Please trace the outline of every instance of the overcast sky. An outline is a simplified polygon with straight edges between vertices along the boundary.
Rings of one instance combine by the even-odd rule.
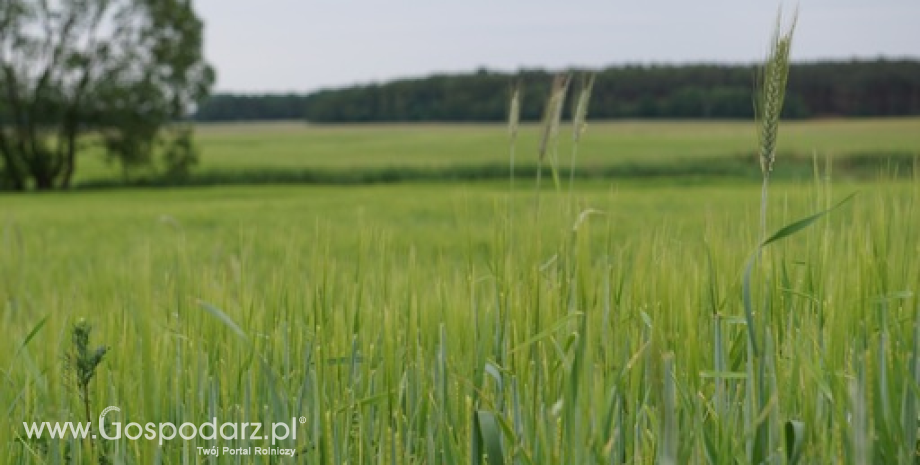
[[[218,72],[217,91],[259,92],[304,91],[428,75],[436,72],[471,71],[481,67],[509,71],[525,68],[559,69],[570,66],[597,67],[628,63],[677,63],[694,62],[751,63],[765,55],[780,2],[756,0],[656,0],[634,1],[572,0],[568,2],[543,0],[456,0],[452,2],[412,0],[197,0],[197,8],[206,28],[206,55]],[[899,57],[920,57],[920,0],[802,0],[792,59],[797,60]],[[785,2],[784,12],[791,13],[796,3]]]

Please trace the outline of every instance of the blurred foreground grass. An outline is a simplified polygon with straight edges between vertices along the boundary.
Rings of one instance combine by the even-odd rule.
[[[767,250],[755,293],[764,346],[761,365],[752,366],[741,309],[740,273],[758,238],[759,187],[733,183],[697,186],[581,183],[571,197],[544,190],[539,215],[529,187],[509,198],[506,184],[420,184],[360,187],[236,187],[60,193],[0,197],[0,318],[7,335],[0,344],[0,405],[7,414],[0,428],[0,461],[7,463],[58,463],[103,452],[114,463],[194,463],[208,460],[196,448],[267,446],[257,439],[133,441],[24,440],[23,421],[79,421],[82,403],[65,380],[61,354],[69,349],[71,325],[84,318],[93,327],[92,342],[110,347],[91,386],[92,416],[110,404],[123,409],[110,422],[274,422],[303,417],[295,436],[276,445],[299,450],[298,461],[313,463],[470,463],[486,452],[490,463],[654,463],[665,449],[683,463],[747,463],[758,426],[768,425],[767,456],[779,463],[912,463],[916,458],[920,266],[917,234],[920,184],[913,180],[831,184],[820,178],[814,183],[774,183],[769,221],[773,229],[824,208],[854,190],[858,197],[823,221]],[[277,463],[280,458],[220,456],[218,462]],[[765,391],[748,383],[756,368],[769,382]],[[753,411],[754,396],[766,396],[768,409]]]

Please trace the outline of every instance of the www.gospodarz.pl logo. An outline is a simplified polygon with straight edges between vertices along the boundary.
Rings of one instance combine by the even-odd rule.
[[[143,424],[135,422],[122,423],[117,421],[107,421],[106,416],[113,412],[121,412],[120,407],[109,406],[100,413],[96,428],[98,434],[93,432],[93,424],[83,422],[59,422],[23,423],[28,438],[39,439],[43,437],[58,438],[66,438],[120,440],[124,438],[131,440],[156,440],[160,445],[175,439],[191,440],[195,439],[210,440],[222,439],[228,441],[240,440],[257,441],[269,441],[273,447],[279,441],[291,440],[297,442],[297,425],[306,423],[306,417],[292,417],[289,422],[273,422],[266,427],[260,422],[246,422],[242,423],[228,422],[219,423],[216,417],[212,417],[210,421],[198,424],[187,422],[177,425],[171,422],[148,422]],[[268,455],[286,455],[289,451],[293,455],[293,449],[272,449],[255,447],[247,451],[246,448],[225,448],[224,453],[246,455],[252,453],[259,455],[264,452]]]

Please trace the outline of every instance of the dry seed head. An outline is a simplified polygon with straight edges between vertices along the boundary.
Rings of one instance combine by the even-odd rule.
[[[516,138],[520,121],[521,101],[521,84],[519,80],[513,86],[509,110],[508,124],[509,130],[509,135],[512,140]]]
[[[578,142],[586,127],[586,119],[588,110],[588,106],[595,79],[595,73],[591,74],[583,78],[582,85],[576,107],[574,112],[573,125],[573,138],[575,142]]]
[[[539,149],[539,159],[543,160],[546,154],[550,141],[558,134],[558,130],[561,118],[562,109],[569,82],[569,74],[560,74],[555,77],[552,86],[549,100],[545,109],[543,124],[543,133]]]
[[[553,97],[555,101],[554,108],[554,112],[552,120],[552,134],[554,138],[557,134],[561,121],[562,112],[570,80],[570,75],[566,74],[561,77],[559,86],[555,88]]]

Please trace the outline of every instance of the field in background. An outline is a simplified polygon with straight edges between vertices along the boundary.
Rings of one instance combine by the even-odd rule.
[[[250,123],[242,124],[206,124],[199,126],[197,137],[201,152],[201,164],[194,170],[193,179],[213,179],[213,183],[320,182],[352,179],[364,173],[368,178],[445,180],[453,174],[466,179],[501,179],[507,176],[507,131],[504,125],[437,124],[313,126],[301,123]],[[753,122],[684,122],[619,121],[590,123],[579,152],[579,167],[621,177],[649,175],[740,175],[756,173],[756,163],[750,163],[756,142]],[[803,121],[784,123],[780,144],[780,158],[797,158],[798,172],[810,173],[812,155],[836,157],[842,165],[851,165],[855,156],[863,168],[873,160],[894,157],[901,164],[920,153],[920,118]],[[119,179],[118,169],[105,164],[101,156],[91,154],[80,161],[76,183],[110,183]],[[535,164],[540,129],[536,125],[524,125],[518,147],[517,165],[532,168]],[[558,150],[562,166],[568,166],[570,129],[563,126]],[[725,166],[713,166],[723,161]]]
[[[47,257],[33,260],[56,269],[73,260],[122,258],[135,247],[152,248],[153,256],[162,256],[173,247],[176,233],[191,239],[192,248],[204,258],[212,253],[239,253],[242,241],[257,240],[257,257],[263,256],[266,244],[322,238],[344,260],[358,260],[356,245],[364,234],[384,234],[395,257],[406,258],[410,249],[422,252],[415,258],[427,267],[443,257],[455,265],[467,262],[469,247],[491,246],[497,229],[507,220],[508,184],[484,183],[466,186],[423,183],[387,186],[280,186],[196,188],[172,190],[142,189],[115,193],[107,191],[3,197],[2,221],[5,252],[17,252],[18,246]],[[578,184],[576,193],[580,208],[594,208],[604,212],[599,221],[610,224],[611,239],[624,244],[642,242],[646,234],[662,228],[679,237],[689,234],[699,241],[710,222],[733,218],[744,223],[757,222],[759,191],[756,187],[735,185],[651,186],[633,182],[612,184],[595,182]],[[533,190],[520,188],[514,197],[515,221],[532,222],[535,211]],[[799,188],[778,195],[793,195],[791,211],[776,211],[778,222],[806,212],[812,203],[808,189]],[[890,187],[861,183],[838,187],[847,191],[861,189],[889,191]],[[519,240],[524,242],[538,234],[521,230]],[[545,228],[544,234],[565,234],[565,229]],[[60,277],[62,283],[74,279],[65,272]],[[547,202],[557,196],[546,190]]]

